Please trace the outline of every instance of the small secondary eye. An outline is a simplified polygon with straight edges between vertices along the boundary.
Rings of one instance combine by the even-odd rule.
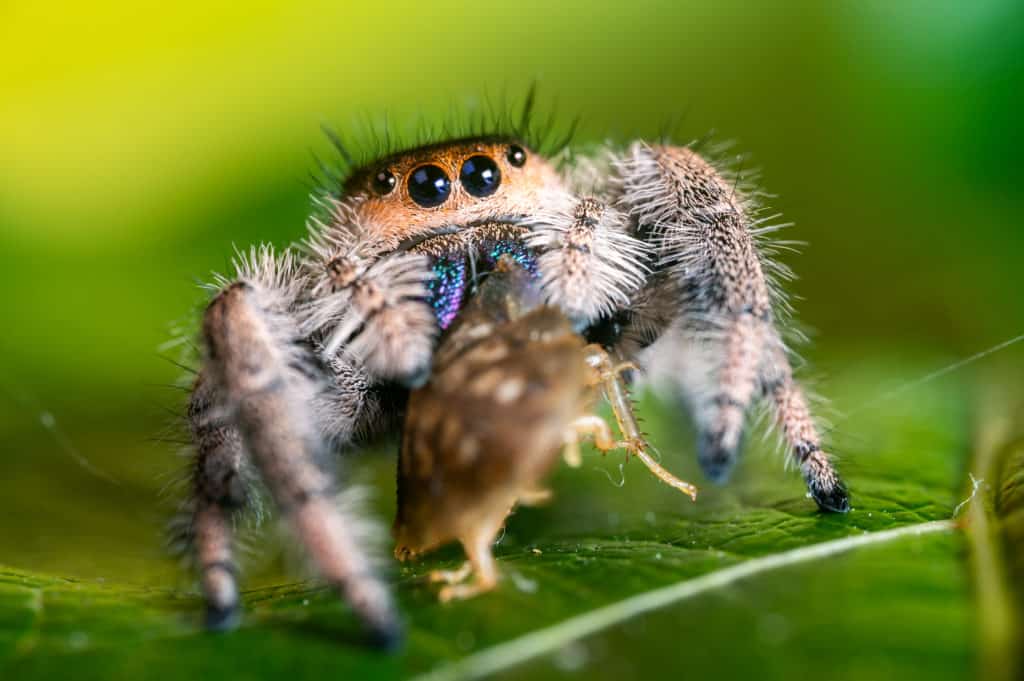
[[[496,163],[489,156],[477,155],[469,158],[463,163],[460,173],[460,181],[468,193],[476,197],[485,197],[494,193],[499,187],[501,180],[501,173]]]
[[[411,173],[408,182],[408,189],[410,197],[419,205],[426,208],[438,206],[445,202],[451,191],[451,181],[442,168],[435,165],[425,165],[418,168]]]
[[[526,161],[526,153],[524,149],[517,145],[511,145],[507,152],[507,159],[510,164],[515,167],[522,167]]]
[[[373,187],[376,192],[381,195],[385,195],[391,193],[395,187],[397,182],[395,176],[390,170],[385,168],[377,172],[373,180]]]

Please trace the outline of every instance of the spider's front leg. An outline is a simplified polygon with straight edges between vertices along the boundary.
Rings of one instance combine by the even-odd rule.
[[[756,396],[767,395],[792,458],[800,467],[811,494],[822,510],[844,512],[850,509],[846,490],[822,447],[802,390],[793,378],[783,342],[776,326],[772,292],[765,269],[776,266],[758,251],[752,203],[706,161],[689,148],[635,143],[615,165],[616,203],[630,215],[639,236],[652,246],[654,275],[636,299],[647,301],[652,312],[651,327],[663,323],[659,338],[647,356],[660,359],[689,398],[699,430],[699,460],[709,479],[725,480],[736,461],[748,408]]]
[[[207,353],[191,411],[199,459],[193,531],[208,603],[208,622],[215,627],[229,623],[238,603],[229,514],[239,495],[240,473],[247,458],[252,461],[277,505],[322,576],[341,592],[381,644],[389,645],[396,640],[400,626],[388,591],[374,573],[367,552],[353,531],[358,519],[345,516],[335,503],[335,482],[328,462],[329,444],[347,441],[370,406],[364,384],[332,366],[333,375],[326,378],[300,333],[292,311],[296,273],[288,258],[278,261],[266,252],[262,260],[241,269],[239,280],[224,287],[207,308],[202,328]],[[324,412],[342,400],[348,413],[335,412],[329,421]]]

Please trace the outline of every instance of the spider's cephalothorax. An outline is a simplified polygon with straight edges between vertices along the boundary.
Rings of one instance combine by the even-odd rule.
[[[320,201],[328,208],[311,221],[310,237],[300,246],[277,255],[266,246],[241,259],[234,278],[223,280],[203,319],[205,357],[188,411],[196,450],[189,532],[200,567],[210,626],[226,626],[239,606],[231,518],[252,497],[245,482],[257,473],[318,569],[383,641],[393,640],[397,621],[389,595],[352,530],[353,520],[333,502],[337,487],[327,455],[397,426],[395,392],[427,380],[437,337],[453,322],[469,295],[477,274],[510,257],[537,279],[546,303],[561,310],[576,329],[623,361],[634,362],[651,381],[670,385],[686,398],[699,434],[698,457],[709,478],[721,482],[734,465],[751,403],[764,397],[772,407],[784,442],[821,510],[848,511],[847,493],[823,449],[803,392],[794,380],[777,322],[787,309],[770,276],[785,269],[767,259],[753,199],[690,148],[638,142],[591,160],[576,158],[565,173],[515,138],[481,137],[416,148],[364,165]]]

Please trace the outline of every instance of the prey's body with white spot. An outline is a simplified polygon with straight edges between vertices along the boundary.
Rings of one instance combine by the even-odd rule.
[[[211,627],[230,625],[239,606],[232,518],[253,504],[252,481],[259,478],[318,570],[384,643],[393,640],[399,625],[390,594],[352,530],[355,519],[332,502],[340,484],[331,470],[332,456],[382,434],[399,432],[410,388],[430,380],[438,341],[472,299],[472,281],[508,258],[536,279],[545,306],[555,309],[577,335],[602,346],[618,362],[635,364],[643,377],[685,397],[698,430],[698,457],[708,477],[722,482],[736,461],[749,407],[762,398],[773,408],[782,438],[821,510],[842,512],[850,508],[846,491],[824,450],[803,392],[794,379],[779,327],[788,318],[786,300],[774,282],[788,271],[770,259],[754,195],[688,147],[635,143],[588,160],[563,153],[545,158],[513,134],[464,138],[402,151],[360,164],[317,197],[322,210],[310,222],[310,235],[301,245],[278,253],[265,246],[240,259],[233,277],[221,279],[203,320],[204,357],[188,411],[195,451],[192,498],[184,512],[184,533],[197,557]],[[516,405],[524,385],[483,374],[465,384],[465,391],[487,390],[490,404]],[[462,441],[449,452],[471,458],[482,444]]]
[[[653,460],[639,431],[621,374],[626,367],[615,363],[602,346],[586,343],[560,309],[543,304],[539,279],[504,255],[473,295],[436,349],[429,383],[411,393],[408,405],[398,469],[398,511],[395,523],[396,557],[403,560],[423,554],[449,541],[459,540],[469,559],[465,570],[431,572],[431,579],[448,583],[440,592],[441,601],[472,596],[495,587],[499,575],[490,550],[510,511],[518,504],[529,505],[550,498],[542,480],[564,452],[568,464],[579,466],[579,440],[589,435],[603,452],[618,447],[639,457],[659,478],[696,499],[696,488],[668,473]],[[592,412],[602,388],[615,414],[623,439],[615,440],[607,423]]]

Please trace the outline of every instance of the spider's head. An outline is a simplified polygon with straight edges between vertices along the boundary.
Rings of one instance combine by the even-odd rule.
[[[319,304],[309,306],[309,317],[303,328],[305,333],[325,335],[325,356],[333,356],[343,344],[378,376],[399,376],[412,385],[426,378],[436,330],[445,330],[454,320],[482,274],[489,271],[503,255],[511,258],[536,277],[536,258],[526,242],[529,219],[569,196],[553,164],[515,139],[504,137],[475,137],[428,145],[394,154],[360,168],[344,183],[340,197],[333,198],[330,224],[316,223],[308,245],[322,268],[315,268],[312,289]]]
[[[562,180],[550,162],[513,138],[483,137],[445,142],[398,153],[368,165],[353,174],[345,184],[342,202],[351,208],[361,224],[383,242],[395,245],[421,239],[444,229],[458,228],[486,222],[513,223],[533,214],[546,203],[545,197],[559,194],[563,187]]]

